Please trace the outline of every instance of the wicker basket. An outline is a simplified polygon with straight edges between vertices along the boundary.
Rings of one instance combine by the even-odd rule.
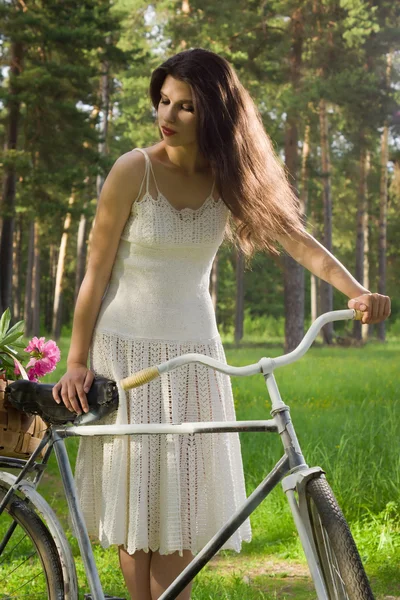
[[[17,410],[6,402],[4,393],[7,383],[0,375],[0,456],[24,459],[28,459],[37,447],[43,438],[48,425],[38,415],[29,415]],[[41,452],[43,457],[47,446]]]

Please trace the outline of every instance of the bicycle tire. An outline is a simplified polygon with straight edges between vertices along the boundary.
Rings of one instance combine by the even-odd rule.
[[[323,574],[324,580],[328,593],[329,600],[375,600],[358,551],[349,527],[330,487],[323,475],[308,481],[306,488],[307,507],[314,540]]]
[[[0,516],[0,522],[2,534],[0,538],[0,547],[4,534],[15,521],[17,526],[0,555],[1,587],[0,599],[10,600],[16,598],[20,599],[24,598],[44,600],[47,589],[47,600],[62,600],[64,596],[63,574],[60,558],[52,536],[43,521],[28,503],[18,496],[14,496]],[[0,485],[0,503],[7,492],[6,486]],[[7,569],[7,557],[12,557],[8,559],[9,569]],[[37,574],[32,578],[32,572]],[[19,539],[15,546],[15,539]],[[15,562],[20,563],[15,566]],[[29,571],[28,576],[25,571]]]

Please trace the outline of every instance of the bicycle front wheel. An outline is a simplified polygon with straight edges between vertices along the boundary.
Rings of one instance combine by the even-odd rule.
[[[64,596],[63,576],[60,558],[54,541],[49,531],[41,519],[28,503],[18,496],[14,495],[0,516],[0,600],[5,600],[29,598],[31,600],[62,600]],[[0,503],[7,492],[6,486],[0,485]]]
[[[307,507],[314,541],[320,562],[326,588],[328,592],[329,600],[375,600],[359,554],[348,525],[329,485],[325,477],[321,476],[308,481],[306,488]]]

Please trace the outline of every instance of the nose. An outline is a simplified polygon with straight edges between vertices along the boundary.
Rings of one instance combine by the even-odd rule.
[[[174,107],[170,104],[165,107],[166,109],[164,115],[164,120],[169,123],[174,123],[176,118],[176,115]]]

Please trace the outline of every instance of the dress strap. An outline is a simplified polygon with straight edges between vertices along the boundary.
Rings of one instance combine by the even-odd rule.
[[[141,149],[141,152],[145,155],[147,163],[147,169],[146,192],[149,192],[149,181],[150,169],[152,174],[155,186],[158,194],[160,194],[160,191],[158,187],[153,168],[151,160],[147,152],[143,149]]]
[[[143,177],[138,195],[135,201],[137,201],[140,197],[142,192],[144,181],[146,181],[146,193],[150,192],[149,191],[149,180],[150,164],[150,160],[147,154],[143,149],[139,148],[135,148],[134,150],[136,150],[143,154],[145,158],[145,163],[146,163],[144,176]]]
[[[214,177],[213,183],[209,197],[212,197],[210,198],[214,199],[213,196],[216,180]]]

